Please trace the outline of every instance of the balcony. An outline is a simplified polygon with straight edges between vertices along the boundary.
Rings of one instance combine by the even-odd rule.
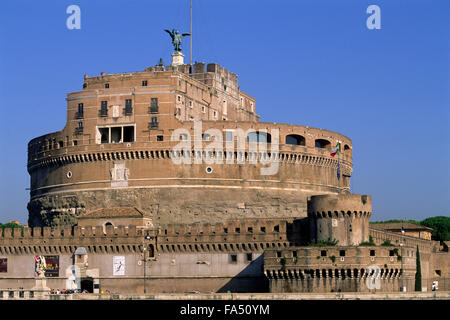
[[[124,109],[124,115],[127,116],[128,116],[132,115],[133,111],[133,110],[132,106],[126,106]]]
[[[158,129],[159,125],[159,122],[149,122],[148,124],[148,128],[149,130],[154,129]]]
[[[159,113],[158,107],[157,105],[153,105],[149,107],[148,112],[148,113],[152,114],[156,114]]]
[[[82,112],[76,112],[75,115],[75,119],[82,119],[84,117],[84,113]]]
[[[108,115],[108,110],[106,109],[100,109],[99,112],[99,116],[102,117],[107,117]]]
[[[78,135],[83,133],[83,131],[84,127],[78,127],[76,128],[75,129],[75,135]]]

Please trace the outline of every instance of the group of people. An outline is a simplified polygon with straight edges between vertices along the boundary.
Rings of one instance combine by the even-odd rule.
[[[50,294],[66,294],[83,293],[90,293],[86,290],[77,290],[61,289],[63,290],[57,289],[51,289],[50,292]]]
[[[90,292],[85,289],[85,290],[74,289],[76,290],[62,289],[63,290],[57,289],[50,289],[50,294],[66,294],[83,293],[88,293]],[[108,290],[103,291],[103,290],[99,293],[104,294],[110,294],[110,291]]]

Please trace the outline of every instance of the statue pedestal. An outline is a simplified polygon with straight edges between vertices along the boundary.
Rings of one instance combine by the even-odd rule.
[[[184,65],[184,54],[182,52],[176,51],[172,53],[172,66]]]
[[[39,299],[40,298],[41,298],[48,294],[50,290],[46,285],[46,279],[44,278],[36,278],[36,283],[34,287],[30,290],[34,291],[34,297]]]

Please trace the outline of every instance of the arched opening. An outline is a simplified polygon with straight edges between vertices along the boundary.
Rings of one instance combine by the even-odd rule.
[[[94,286],[93,279],[94,278],[87,277],[89,278],[82,278],[81,281],[81,292],[84,292],[85,290],[89,293],[93,293]]]
[[[298,145],[305,146],[305,139],[303,136],[294,134],[291,134],[286,136],[285,141],[286,144],[294,145]]]
[[[346,144],[344,146],[344,154],[346,154],[351,155],[351,151],[350,147]]]
[[[257,143],[255,142],[264,143],[271,143],[271,136],[269,133],[265,132],[253,131],[254,132],[249,132],[247,136],[247,142],[252,143]]]
[[[331,148],[331,144],[328,140],[322,139],[316,139],[315,142],[315,147],[318,148],[330,149]]]
[[[106,222],[105,225],[105,227],[112,226],[114,225],[110,222]]]
[[[153,244],[149,244],[148,247],[148,255],[150,258],[154,258],[155,257],[155,253],[154,246]],[[175,247],[176,246],[172,245],[172,250],[175,251]]]

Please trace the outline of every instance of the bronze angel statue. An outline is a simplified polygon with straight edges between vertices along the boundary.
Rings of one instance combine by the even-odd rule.
[[[177,29],[172,29],[172,31],[166,29],[163,31],[166,31],[170,35],[172,39],[172,43],[176,52],[181,52],[181,42],[182,38],[186,36],[190,36],[190,33],[186,33],[180,34],[179,33]]]

